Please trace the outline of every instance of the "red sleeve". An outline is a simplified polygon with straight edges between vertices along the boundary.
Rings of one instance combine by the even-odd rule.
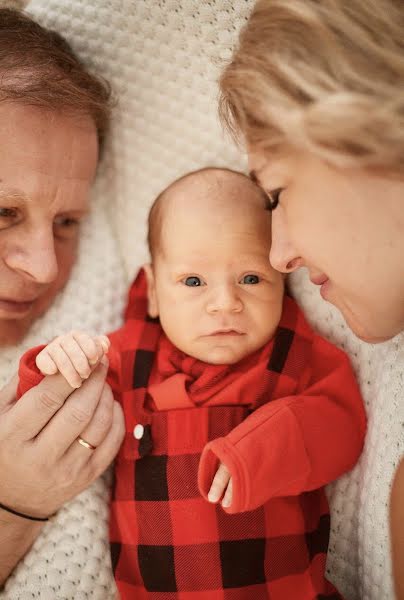
[[[30,389],[40,383],[44,377],[36,366],[35,361],[36,357],[45,346],[46,345],[40,345],[29,350],[21,357],[19,365],[19,381],[17,391],[17,400]]]
[[[366,430],[366,417],[360,392],[348,358],[343,352],[316,335],[312,349],[312,375],[309,385],[302,393],[272,401],[258,409],[225,437],[210,442],[203,451],[199,467],[198,482],[201,493],[206,498],[220,460],[227,466],[233,479],[233,500],[226,512],[233,513],[254,509],[274,497],[288,496],[319,488],[334,480],[353,467],[360,455]]]
[[[36,357],[46,345],[40,345],[29,350],[21,357],[19,365],[19,382],[17,390],[17,400],[31,388],[39,384],[44,377],[35,364]],[[111,387],[115,397],[119,396],[120,370],[120,353],[116,343],[118,341],[115,333],[108,335],[111,342],[111,346],[108,353],[109,367],[107,381]]]

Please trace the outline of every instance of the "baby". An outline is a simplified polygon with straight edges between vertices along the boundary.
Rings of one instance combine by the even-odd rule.
[[[240,599],[309,600],[341,597],[324,576],[329,530],[329,513],[323,486],[354,466],[361,452],[366,424],[361,397],[347,356],[312,331],[294,301],[284,293],[284,277],[269,265],[271,216],[262,191],[244,175],[230,170],[209,168],[186,175],[172,184],[157,198],[150,212],[148,240],[151,258],[132,285],[123,328],[107,337],[75,332],[58,337],[39,352],[34,348],[22,360],[20,389],[24,391],[24,371],[29,369],[28,386],[34,383],[35,362],[41,374],[62,373],[73,387],[79,386],[106,352],[111,366],[108,381],[124,409],[127,433],[115,465],[115,480],[111,508],[111,551],[117,585],[122,598]],[[79,439],[84,451],[93,451],[92,441]]]

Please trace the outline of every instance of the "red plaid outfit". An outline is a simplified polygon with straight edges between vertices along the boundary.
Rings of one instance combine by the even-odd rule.
[[[361,452],[366,425],[361,397],[346,355],[312,332],[294,301],[286,297],[281,321],[273,340],[263,349],[235,366],[206,365],[176,350],[164,336],[158,322],[147,317],[146,283],[142,271],[132,286],[124,327],[109,336],[111,341],[109,381],[125,412],[126,435],[116,462],[110,532],[113,567],[121,598],[168,600],[322,600],[341,599],[340,595],[324,576],[329,530],[329,512],[323,486],[351,468]],[[204,500],[220,459],[231,471],[234,485],[232,506],[225,510]],[[34,364],[38,347],[23,357],[20,370],[20,394],[40,380]]]

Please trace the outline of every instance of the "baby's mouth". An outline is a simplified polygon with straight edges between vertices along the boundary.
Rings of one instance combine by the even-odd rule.
[[[222,330],[217,330],[208,335],[213,336],[241,336],[245,334],[241,332],[233,329],[220,329]]]

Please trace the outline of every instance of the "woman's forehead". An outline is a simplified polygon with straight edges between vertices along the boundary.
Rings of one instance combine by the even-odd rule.
[[[263,179],[273,179],[285,176],[294,168],[294,164],[296,163],[297,153],[291,151],[287,154],[278,154],[270,155],[258,150],[251,149],[248,153],[249,174],[251,179],[259,185],[262,185]]]

